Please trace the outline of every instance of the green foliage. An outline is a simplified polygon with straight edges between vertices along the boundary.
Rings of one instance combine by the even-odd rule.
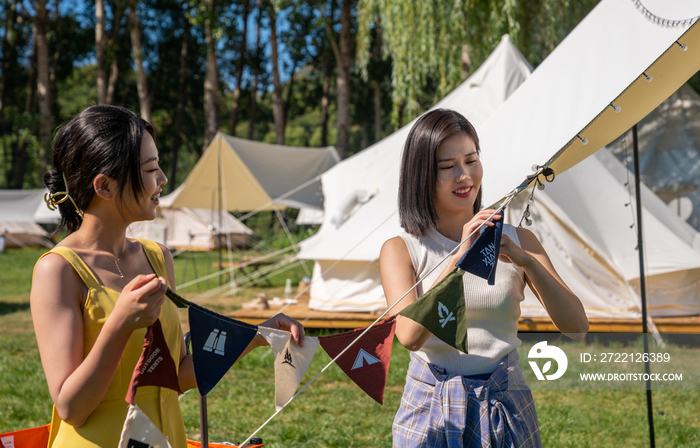
[[[493,50],[504,34],[508,34],[534,67],[539,64],[556,45],[590,10],[599,0],[572,1],[542,0],[458,0],[454,1],[434,0],[400,0],[396,1],[360,0],[358,7],[357,65],[364,78],[368,77],[368,66],[371,57],[372,31],[377,20],[381,26],[381,37],[384,48],[384,58],[392,58],[392,123],[399,124],[399,114],[402,108],[410,120],[443,97],[457,86],[466,74],[462,52],[466,51],[469,57],[469,72],[473,72]],[[426,98],[423,93],[427,89],[434,93]]]

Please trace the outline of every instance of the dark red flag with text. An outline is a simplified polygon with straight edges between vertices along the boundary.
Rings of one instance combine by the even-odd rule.
[[[392,346],[395,329],[395,316],[378,323],[373,327],[335,362],[362,390],[379,403],[383,405],[383,397],[391,356]],[[334,358],[353,342],[367,328],[365,327],[334,335],[318,337],[320,344],[330,357]]]
[[[142,354],[133,372],[131,383],[126,395],[125,399],[129,404],[134,404],[134,398],[138,387],[143,386],[156,386],[169,388],[179,393],[182,393],[179,386],[177,370],[173,359],[164,337],[160,320],[156,320],[156,322],[147,328]]]

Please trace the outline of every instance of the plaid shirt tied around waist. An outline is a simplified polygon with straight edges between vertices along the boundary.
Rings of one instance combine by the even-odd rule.
[[[394,447],[465,448],[538,448],[542,446],[533,397],[524,379],[517,352],[513,350],[501,360],[496,370],[485,381],[458,375],[447,375],[444,368],[428,363],[412,352],[403,397],[392,428]]]

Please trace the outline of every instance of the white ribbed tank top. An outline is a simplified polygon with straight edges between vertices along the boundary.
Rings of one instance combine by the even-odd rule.
[[[494,286],[488,285],[487,280],[468,273],[463,274],[466,306],[468,347],[468,355],[448,345],[432,334],[416,354],[426,361],[446,369],[448,374],[471,375],[494,372],[501,358],[522,344],[517,335],[520,312],[520,303],[524,298],[525,283],[523,270],[511,263],[498,261]],[[411,257],[417,280],[421,278],[445,257],[458,243],[447,238],[431,227],[423,237],[417,237],[404,232],[399,235],[405,242]],[[419,297],[432,286],[449,261],[449,259],[418,284],[416,291]],[[508,235],[516,244],[520,245],[516,230],[512,225],[504,224],[503,234]]]

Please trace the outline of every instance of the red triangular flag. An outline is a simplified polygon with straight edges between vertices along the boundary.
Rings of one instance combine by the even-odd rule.
[[[141,386],[151,386],[166,387],[181,393],[175,364],[164,337],[162,327],[160,320],[156,320],[156,322],[147,328],[142,354],[133,372],[130,386],[127,392],[125,399],[128,403],[133,404],[137,388]]]
[[[395,316],[377,324],[335,362],[363,391],[379,403],[383,405],[383,397],[391,356],[392,346],[395,329]],[[365,327],[334,335],[318,337],[320,344],[330,357],[334,358],[356,339],[367,328]]]

